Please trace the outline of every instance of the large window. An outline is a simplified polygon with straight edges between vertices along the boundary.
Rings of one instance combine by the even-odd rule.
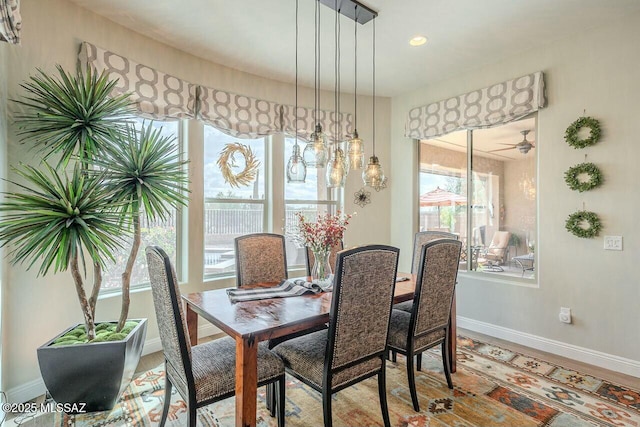
[[[525,119],[489,129],[456,132],[431,140],[423,140],[420,144],[420,172],[419,176],[420,202],[420,230],[439,230],[456,234],[464,242],[460,269],[504,276],[532,279],[536,277],[536,252],[535,237],[537,233],[536,218],[536,117]]]
[[[180,264],[175,261],[179,259],[181,228],[179,211],[173,209],[168,217],[164,221],[160,219],[149,222],[143,212],[141,219],[141,225],[142,243],[132,272],[131,283],[132,288],[148,285],[149,281],[144,248],[150,245],[157,245],[163,248],[171,258],[172,263],[176,266],[178,277],[181,278]],[[119,290],[121,286],[121,276],[128,259],[132,242],[132,237],[125,240],[123,248],[114,252],[116,264],[108,264],[103,274],[103,282],[102,289],[107,290]],[[146,121],[145,125],[151,123],[154,128],[161,129],[161,135],[173,138],[177,148],[182,146],[180,135],[180,122],[175,122]],[[139,131],[143,123],[143,119],[136,119],[134,124]]]
[[[285,202],[285,217],[284,228],[287,233],[295,231],[296,224],[295,217],[295,212],[302,212],[307,218],[314,219],[320,214],[335,213],[338,208],[339,195],[336,190],[329,190],[326,185],[325,169],[308,168],[305,183],[288,183],[285,178],[285,188],[284,192]],[[289,267],[305,265],[305,255],[304,248],[297,246],[294,242],[287,238],[286,246],[287,254],[287,263]],[[285,164],[290,156],[295,142],[295,138],[285,138],[284,151],[284,160]],[[304,141],[297,141],[303,148]]]
[[[266,178],[265,171],[267,170],[266,139],[245,139],[239,140],[225,134],[211,126],[204,126],[204,195],[205,199],[204,224],[204,278],[227,274],[235,272],[234,238],[245,234],[267,231],[266,214]],[[257,177],[251,185],[244,187],[233,187],[226,183],[217,162],[221,152],[226,144],[239,142],[251,148],[260,164]],[[232,168],[236,173],[244,168],[244,158],[238,154],[235,159],[235,168]]]

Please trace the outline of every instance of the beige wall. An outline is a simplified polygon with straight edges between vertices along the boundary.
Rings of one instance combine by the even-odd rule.
[[[154,41],[117,25],[64,0],[22,0],[23,36],[22,46],[7,47],[8,79],[9,96],[16,97],[20,92],[18,85],[39,67],[51,72],[57,63],[70,70],[75,67],[80,41],[87,41],[192,82],[278,102],[293,103],[295,90],[292,85],[265,79],[208,62]],[[66,273],[41,279],[19,267],[10,267],[8,271],[8,280],[3,310],[9,320],[3,335],[6,352],[4,360],[5,389],[16,392],[32,389],[39,376],[35,349],[66,327],[82,320],[70,277]],[[198,166],[202,160],[202,134],[199,122],[193,122],[188,125],[194,138],[188,141],[192,165],[190,173],[192,189],[189,211],[188,264],[188,282],[183,288],[183,292],[233,285],[234,279],[202,283],[202,174]],[[348,177],[345,193],[345,212],[359,211],[348,231],[345,239],[350,246],[370,242],[389,243],[389,190],[372,194],[372,203],[363,210],[353,204],[353,194],[363,185],[360,177],[355,173]],[[390,99],[379,98],[377,105],[378,154],[384,166],[389,165]],[[148,341],[158,337],[150,291],[133,293],[130,317],[149,317]],[[358,119],[360,135],[370,145],[371,125],[371,97],[359,98],[360,106]],[[98,301],[97,319],[113,319],[117,317],[120,300],[117,296]],[[9,162],[29,161],[32,157],[9,130]],[[301,88],[300,105],[313,106],[313,89]],[[333,108],[333,97],[326,92],[322,97],[323,108]],[[352,105],[352,94],[342,98],[343,105]],[[9,116],[15,113],[16,105],[10,105]]]
[[[524,287],[495,281],[494,275],[483,280],[471,274],[461,274],[458,287],[458,314],[465,318],[541,338],[547,343],[556,341],[636,361],[636,370],[640,364],[640,290],[637,265],[640,253],[640,230],[637,219],[640,208],[640,193],[637,189],[637,164],[640,154],[637,126],[640,58],[637,53],[640,42],[640,16],[636,15],[613,26],[592,30],[538,49],[517,54],[501,62],[479,68],[392,99],[391,240],[405,254],[400,268],[408,269],[412,238],[416,223],[416,143],[403,136],[406,115],[411,108],[440,100],[539,70],[545,71],[549,107],[539,112],[536,140],[539,162],[537,264],[539,287]],[[563,141],[564,130],[586,110],[587,114],[599,118],[604,134],[600,143],[586,150],[574,150]],[[573,192],[564,185],[563,173],[567,168],[583,161],[585,152],[601,169],[606,180],[602,187],[586,193]],[[594,239],[580,239],[566,232],[564,226],[567,215],[582,208],[583,204],[601,217],[604,228],[601,236]],[[604,251],[602,235],[623,235],[624,252]],[[571,307],[575,322],[570,325],[558,323],[559,306]]]
[[[535,230],[535,217],[536,211],[535,196],[537,189],[531,190],[523,185],[524,180],[535,179],[536,174],[534,156],[529,154],[521,160],[509,161],[504,162],[504,177],[503,181],[504,193],[501,199],[504,206],[504,216],[503,229],[519,236],[519,244],[517,248],[517,255],[527,254],[526,243],[527,230]],[[530,235],[531,240],[535,240],[535,235]],[[515,251],[509,255],[516,256]]]

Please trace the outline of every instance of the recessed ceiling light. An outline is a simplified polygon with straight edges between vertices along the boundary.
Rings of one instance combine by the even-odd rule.
[[[427,42],[427,38],[424,36],[416,36],[411,39],[410,38],[409,44],[412,46],[419,46],[423,45]]]

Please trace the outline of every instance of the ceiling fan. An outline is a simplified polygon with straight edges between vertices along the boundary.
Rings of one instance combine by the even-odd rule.
[[[531,130],[523,130],[520,132],[523,136],[523,140],[516,144],[498,144],[501,145],[507,145],[510,147],[501,149],[492,150],[488,152],[495,152],[508,150],[513,149],[518,149],[522,154],[526,154],[532,149],[530,148],[535,148],[534,141],[527,141],[527,135]]]

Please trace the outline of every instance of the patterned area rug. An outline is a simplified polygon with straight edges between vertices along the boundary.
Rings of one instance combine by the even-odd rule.
[[[391,421],[394,426],[437,427],[543,426],[560,427],[601,426],[640,427],[640,392],[515,352],[464,337],[458,337],[458,371],[453,377],[455,390],[448,390],[443,374],[440,356],[437,351],[429,352],[423,358],[423,371],[416,376],[421,412],[416,414],[412,409],[406,377],[406,361],[399,356],[398,363],[387,362],[387,388]],[[42,414],[38,416],[18,418],[19,425],[31,427],[87,427],[91,426],[112,427],[120,426],[137,427],[158,425],[162,409],[164,374],[160,367],[144,373],[134,380],[115,409],[111,412],[72,417],[55,414]],[[376,379],[370,379],[334,395],[333,418],[335,426],[382,426]],[[288,376],[286,409],[287,417],[286,424],[291,427],[323,426],[321,395]],[[234,399],[228,399],[199,410],[198,427],[234,426]],[[186,409],[184,401],[174,394],[167,427],[186,427]],[[258,426],[276,426],[276,420],[270,417],[264,405],[264,388],[259,390]]]

